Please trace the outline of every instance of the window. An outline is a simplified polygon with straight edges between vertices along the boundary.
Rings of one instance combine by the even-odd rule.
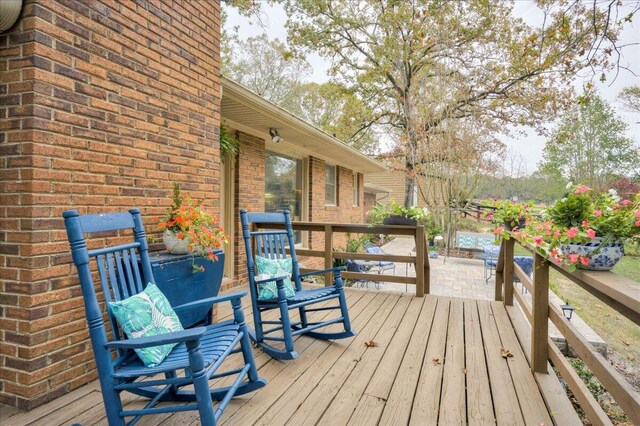
[[[330,165],[325,165],[325,205],[337,205],[337,179],[336,166]]]
[[[293,221],[298,221],[302,220],[303,201],[302,197],[303,191],[303,161],[299,159],[295,159],[272,153],[267,152],[265,158],[265,211],[270,212],[289,210]],[[296,230],[295,235],[296,242],[301,242],[301,237],[300,232]]]
[[[360,188],[359,174],[354,172],[353,175],[353,183],[352,187],[353,195],[353,206],[357,208],[360,204],[359,200]]]

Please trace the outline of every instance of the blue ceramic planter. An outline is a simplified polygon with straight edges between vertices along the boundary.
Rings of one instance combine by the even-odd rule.
[[[193,255],[173,255],[166,252],[159,252],[150,254],[151,264],[156,284],[167,298],[172,306],[176,306],[210,297],[217,296],[221,285],[224,269],[224,253],[218,250],[214,252],[218,257],[218,261],[213,262],[198,256],[193,259]],[[188,328],[205,320],[210,313],[212,307],[201,307],[190,311],[180,312],[178,316],[184,328]],[[193,265],[194,260],[197,266],[202,265],[206,270],[194,272]]]
[[[561,246],[562,253],[566,255],[571,254],[577,254],[585,257],[600,247],[600,250],[590,258],[589,265],[583,266],[580,262],[576,266],[581,269],[600,271],[606,271],[611,270],[624,255],[624,244],[620,241],[602,245],[601,238],[596,238],[587,243],[571,243]]]

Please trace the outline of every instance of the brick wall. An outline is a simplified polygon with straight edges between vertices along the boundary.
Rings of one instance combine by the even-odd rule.
[[[375,206],[377,202],[377,196],[375,193],[371,193],[365,192],[364,194],[363,215],[363,222],[366,222],[368,212],[372,210]]]
[[[219,174],[218,130],[220,97],[219,70],[220,4],[163,0],[109,1],[35,0],[26,3],[19,20],[10,31],[0,35],[0,153],[0,269],[1,275],[0,350],[0,402],[27,410],[96,378],[79,287],[72,267],[60,212],[73,207],[83,212],[101,212],[141,207],[146,217],[165,211],[172,182],[179,182],[193,196],[204,200],[215,212],[218,208]]]
[[[239,147],[235,171],[235,192],[234,196],[236,205],[235,214],[235,245],[234,249],[237,284],[243,284],[247,282],[247,274],[245,249],[239,217],[239,210],[244,209],[249,211],[258,212],[264,211],[265,207],[265,143],[263,139],[240,132],[238,132]]]
[[[224,289],[247,283],[246,258],[241,226],[238,219],[240,209],[246,209],[250,211],[264,211],[265,205],[264,199],[265,191],[265,140],[242,132],[235,133],[240,142],[235,171],[235,215],[236,219],[234,255],[235,259],[235,280],[226,282]],[[338,206],[325,206],[325,177],[324,173],[325,161],[310,156],[309,161],[309,221],[314,222],[359,223],[363,222],[364,203],[361,201],[359,206],[353,206],[352,187],[353,189],[352,170],[338,166]],[[320,233],[310,233],[310,248],[324,250],[324,235]],[[307,267],[322,268],[324,264],[321,258],[299,258]],[[345,248],[347,239],[345,234],[336,234],[334,246]],[[364,181],[363,176],[359,174],[360,184],[360,200],[364,200]]]
[[[364,185],[363,176],[359,175],[360,185],[359,206],[353,206],[353,185],[352,170],[337,166],[337,206],[325,206],[325,161],[311,156],[309,163],[309,179],[310,183],[309,204],[309,221],[314,222],[345,223],[363,223],[363,213]],[[324,250],[324,233],[312,232],[310,236],[310,249]],[[333,247],[345,249],[347,241],[347,234],[334,234]],[[305,266],[315,268],[324,268],[324,260],[316,259],[304,259]]]

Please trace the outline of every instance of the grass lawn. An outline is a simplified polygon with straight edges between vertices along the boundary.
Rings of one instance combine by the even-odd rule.
[[[613,352],[611,359],[616,365],[617,369],[633,384],[636,390],[640,389],[640,327],[632,322],[600,300],[569,280],[563,277],[555,271],[551,271],[550,284],[553,291],[561,298],[568,301],[572,305],[576,307],[576,311],[581,318],[610,345]],[[640,257],[627,254],[612,271],[640,283]]]
[[[609,344],[610,348],[609,358],[615,365],[619,372],[625,375],[635,388],[640,391],[640,327],[594,296],[551,268],[550,275],[550,289],[561,298],[576,307],[577,314],[597,333]],[[638,246],[626,245],[625,250],[626,254],[614,268],[613,272],[640,283],[640,250]],[[532,255],[528,251],[518,244],[515,244],[514,255]]]

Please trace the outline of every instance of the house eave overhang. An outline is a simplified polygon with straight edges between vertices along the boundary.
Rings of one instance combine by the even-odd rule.
[[[330,164],[341,166],[363,174],[385,171],[388,167],[342,142],[338,139],[303,120],[232,80],[223,76],[221,80],[222,90],[221,115],[223,124],[238,130],[265,139],[267,146],[267,150],[295,157],[312,156],[321,159]],[[277,143],[272,142],[269,133],[270,128],[276,128],[283,139]]]

